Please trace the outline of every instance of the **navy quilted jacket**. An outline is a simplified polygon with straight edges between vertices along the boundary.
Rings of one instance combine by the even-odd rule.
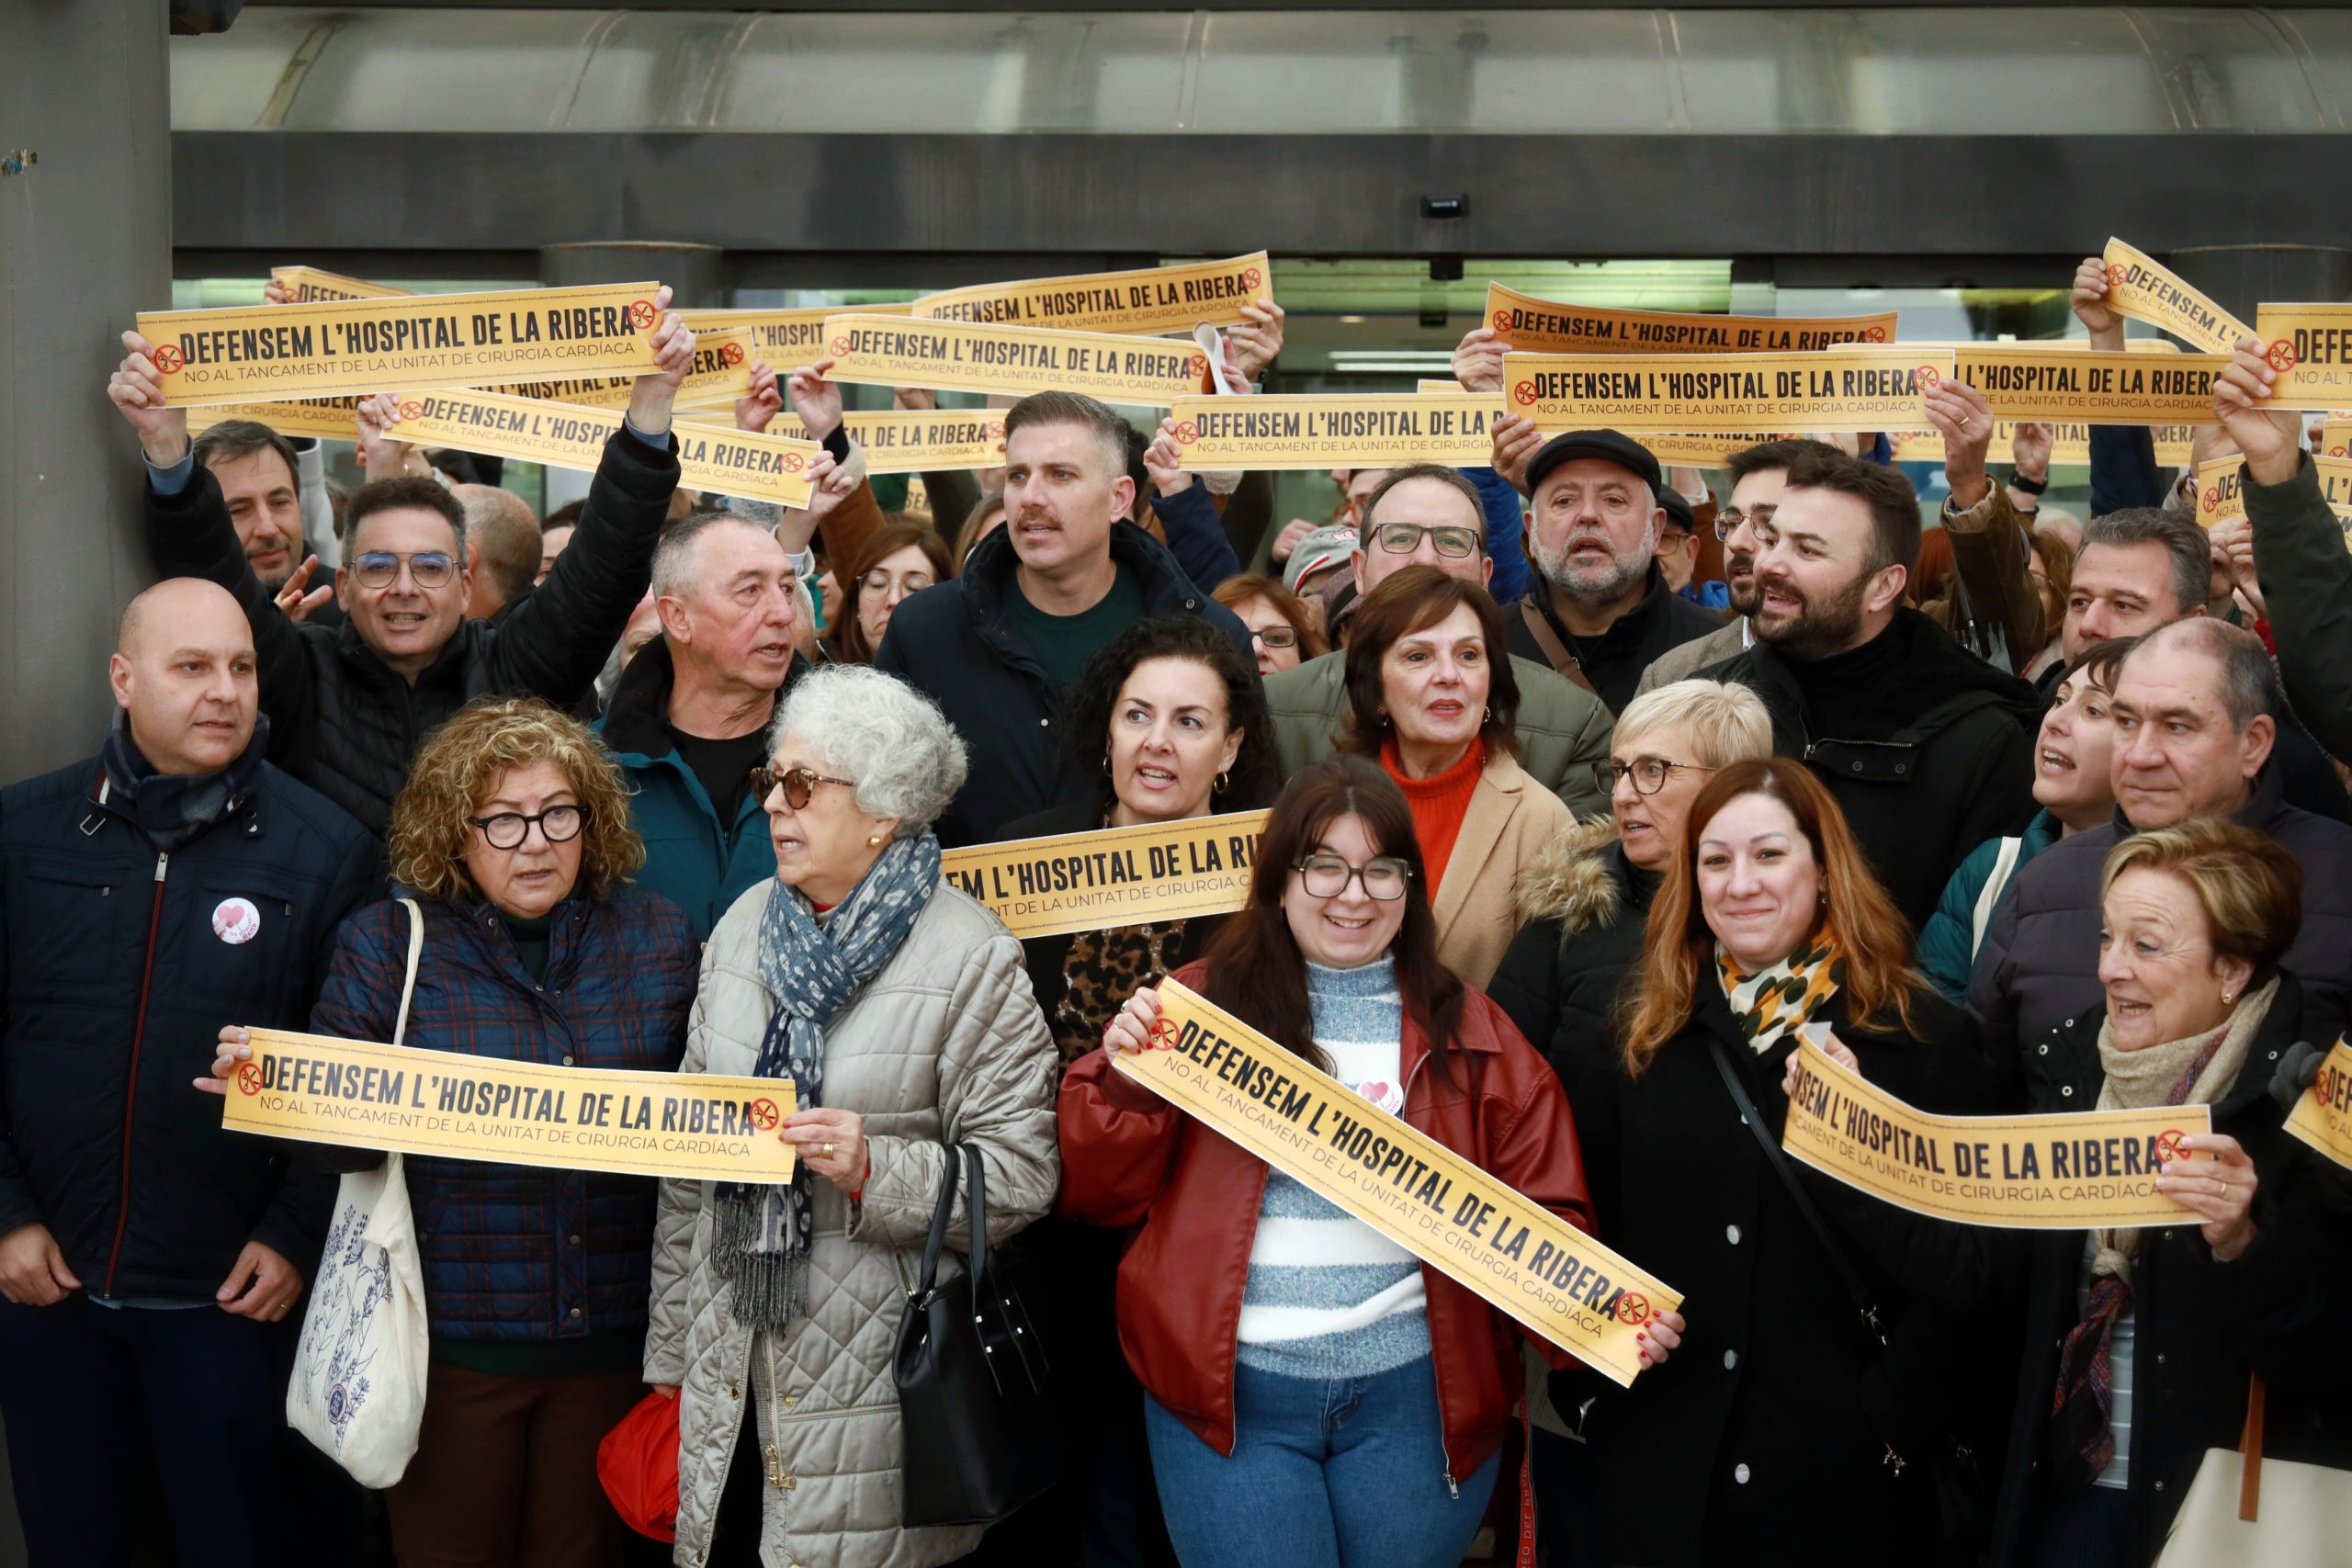
[[[626,886],[605,901],[571,897],[554,911],[546,980],[536,983],[492,907],[421,902],[427,930],[404,1044],[424,1048],[552,1065],[673,1071],[683,1056],[700,953],[682,911],[658,895]],[[431,1332],[439,1338],[553,1342],[642,1328],[647,1320],[656,1186],[652,1179],[412,1156],[404,1163],[419,1240]],[[408,942],[408,913],[397,900],[368,907],[343,927],[311,1026],[317,1034],[390,1042],[398,1014]]]

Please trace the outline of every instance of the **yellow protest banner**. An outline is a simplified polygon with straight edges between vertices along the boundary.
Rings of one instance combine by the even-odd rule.
[[[2035,344],[1964,344],[1955,349],[1954,375],[1981,393],[1996,415],[2009,420],[2053,423],[2068,421],[2098,424],[2190,424],[2212,419],[2212,378],[2232,362],[2226,355],[2177,355],[2158,356]]]
[[[696,336],[690,367],[676,394],[679,404],[706,400],[728,405],[730,423],[732,401],[751,389],[752,355],[746,336],[739,331]],[[505,384],[480,389],[506,395],[611,409],[626,409],[633,395],[635,377],[605,377],[577,381],[548,381]]]
[[[1023,938],[1233,912],[1245,905],[1257,848],[1268,812],[1254,811],[971,846],[943,852],[943,874],[968,895],[993,910],[1015,936]]]
[[[793,1080],[561,1066],[254,1028],[250,1032],[252,1059],[239,1066],[224,1100],[224,1127],[300,1141],[451,1158],[683,1179],[781,1184],[793,1177],[793,1149],[775,1134],[797,1106]]]
[[[1443,378],[1432,379],[1426,378],[1416,381],[1416,391],[1417,395],[1464,395],[1467,390],[1459,380]]]
[[[827,353],[836,362],[828,378],[853,383],[1023,395],[1043,390],[1079,391],[1113,403],[1159,408],[1201,390],[1208,369],[1206,357],[1191,343],[1023,327],[839,315],[827,321]]]
[[[1792,318],[1597,309],[1545,300],[1490,282],[1487,300],[1487,323],[1516,351],[1550,354],[1702,354],[1805,352],[1847,343],[1885,344],[1895,341],[1897,312],[1832,318]]]
[[[2255,334],[2264,344],[2264,356],[2277,375],[2272,394],[2261,406],[2283,410],[2328,411],[2352,404],[2352,304],[2293,303],[2259,305]]]
[[[2324,423],[2319,453],[2325,457],[2338,458],[2352,457],[2352,419],[2332,414]]]
[[[2244,520],[2246,516],[2241,484],[2245,459],[2233,455],[2199,464],[2194,470],[2198,495],[2197,521],[2206,528]],[[2316,473],[2322,494],[2338,520],[2352,528],[2352,458],[2308,457]],[[2352,538],[2347,538],[2347,547],[2352,547]]]
[[[2180,1156],[2179,1137],[2211,1131],[2207,1105],[2059,1114],[1974,1117],[1938,1115],[1916,1110],[1837,1063],[1811,1041],[1802,1041],[1795,1090],[1790,1097],[1781,1145],[1792,1157],[1886,1202],[1949,1222],[2004,1228],[2061,1230],[2202,1224],[2202,1217],[2158,1192],[2154,1182],[2163,1161]]]
[[[2298,1100],[2285,1123],[2285,1131],[2341,1166],[2352,1168],[2352,1046],[2340,1039],[2323,1062],[2312,1084]]]
[[[401,440],[594,472],[600,461],[605,441],[623,423],[621,412],[485,392],[419,390],[400,394],[400,416],[390,431]],[[691,488],[799,506],[806,505],[810,490],[806,471],[821,449],[812,443],[682,423],[671,428],[679,453],[683,483]]]
[[[1779,440],[1812,438],[1805,433],[1773,433],[1747,431],[1704,434],[1635,432],[1632,437],[1663,466],[1680,466],[1716,469],[1727,468],[1731,456],[1750,446]]]
[[[322,301],[410,297],[413,291],[351,277],[307,266],[295,265],[272,267],[271,278],[288,294],[288,303],[308,303]]]
[[[1681,1296],[1584,1233],[1171,979],[1159,987],[1161,1013],[1153,1036],[1168,1047],[1114,1056],[1117,1069],[1306,1186],[1624,1387],[1641,1371],[1636,1334],[1658,1312],[1679,1308]]]
[[[2119,239],[2110,237],[2103,253],[2109,285],[2105,304],[2121,316],[2157,326],[2208,353],[2233,354],[2238,337],[2253,335],[2252,330],[2157,262]]]
[[[851,309],[865,315],[905,315],[912,309],[910,304],[873,304],[798,309],[708,309],[682,310],[685,325],[697,333],[741,333],[754,361],[765,362],[781,376],[823,358],[824,321]]]
[[[1952,373],[1953,355],[1896,344],[1806,353],[1672,355],[1506,354],[1504,378],[1512,410],[1545,431],[1592,428],[1676,433],[1752,430],[1760,423],[1815,432],[1867,431],[1915,427],[1924,423],[1921,397],[1926,388]]]
[[[847,411],[842,423],[850,439],[865,452],[869,475],[903,474],[994,468],[1003,463],[1003,411],[993,410],[890,411]],[[788,410],[772,416],[766,433],[799,440],[811,439],[805,425]],[[734,427],[732,410],[681,410],[677,417],[685,423]]]
[[[1487,464],[1492,454],[1490,427],[1504,407],[1498,395],[1465,394],[1278,395],[1234,397],[1196,396],[1179,399],[1171,409],[1182,468],[1192,471],[1246,469],[1311,469],[1336,467],[1390,467],[1424,462],[1460,466]]]
[[[259,422],[283,436],[356,440],[357,433],[356,410],[359,398],[345,398],[204,405],[187,410],[187,427],[192,435],[228,421]]]
[[[2088,463],[2090,423],[2076,422],[2025,422],[2003,419],[1996,423],[1989,457],[1996,463],[2006,460],[2012,450],[2019,423],[2049,423],[2052,432],[2052,462],[2056,463]],[[1895,460],[1942,462],[1947,452],[1941,433],[1929,428],[1888,433]],[[2166,424],[2151,428],[2156,463],[2183,468],[2192,461],[2193,424]]]
[[[167,406],[370,393],[398,387],[444,388],[514,379],[571,380],[599,376],[644,374],[659,369],[649,338],[660,317],[653,304],[658,285],[632,284],[137,313],[137,330],[150,341]]]
[[[1197,324],[1231,325],[1244,321],[1241,306],[1272,302],[1269,254],[1262,251],[1217,261],[1125,271],[1069,276],[948,289],[914,300],[910,312],[915,318],[1130,334],[1189,331]]]

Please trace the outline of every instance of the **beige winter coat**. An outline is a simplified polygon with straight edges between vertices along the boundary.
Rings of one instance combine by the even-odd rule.
[[[943,882],[895,954],[826,1029],[823,1103],[861,1113],[872,1155],[872,1177],[856,1206],[825,1179],[815,1180],[808,1316],[778,1334],[755,1334],[733,1318],[730,1294],[710,1270],[717,1199],[711,1183],[662,1181],[645,1363],[648,1382],[681,1385],[680,1501],[674,1562],[698,1568],[708,1553],[718,1501],[750,1398],[762,1443],[763,1558],[769,1568],[924,1568],[969,1553],[982,1534],[978,1527],[903,1529],[900,1523],[900,1414],[889,1367],[897,1326],[914,1283],[944,1168],[944,1140],[976,1144],[985,1163],[992,1241],[1008,1236],[1051,1210],[1059,1179],[1054,1107],[1054,1049],[1023,964],[1022,948],[991,913]],[[706,951],[683,1071],[749,1076],[775,1006],[759,976],[758,933],[770,884],[745,893],[720,920]],[[952,1222],[960,1236],[969,1224],[960,1195]]]
[[[1537,856],[1547,844],[1574,827],[1576,819],[1563,801],[1539,785],[1510,756],[1496,755],[1486,761],[1436,892],[1433,907],[1440,961],[1464,981],[1484,989],[1498,968],[1521,924],[1514,890],[1521,868]]]

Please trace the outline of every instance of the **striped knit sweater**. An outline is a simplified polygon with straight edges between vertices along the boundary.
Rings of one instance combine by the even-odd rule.
[[[1421,1268],[1414,1256],[1288,1176],[1273,1171],[1269,1179],[1256,1227],[1238,1335],[1239,1362],[1259,1371],[1302,1378],[1327,1379],[1374,1375],[1430,1355]],[[1336,1077],[1392,1111],[1401,1111],[1401,1001],[1390,959],[1350,970],[1306,965],[1315,1041],[1332,1059]]]

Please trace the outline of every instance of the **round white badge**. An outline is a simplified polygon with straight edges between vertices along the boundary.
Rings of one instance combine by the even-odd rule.
[[[211,926],[221,941],[233,945],[245,943],[258,934],[260,923],[258,911],[251,901],[241,897],[225,899],[214,909]]]

